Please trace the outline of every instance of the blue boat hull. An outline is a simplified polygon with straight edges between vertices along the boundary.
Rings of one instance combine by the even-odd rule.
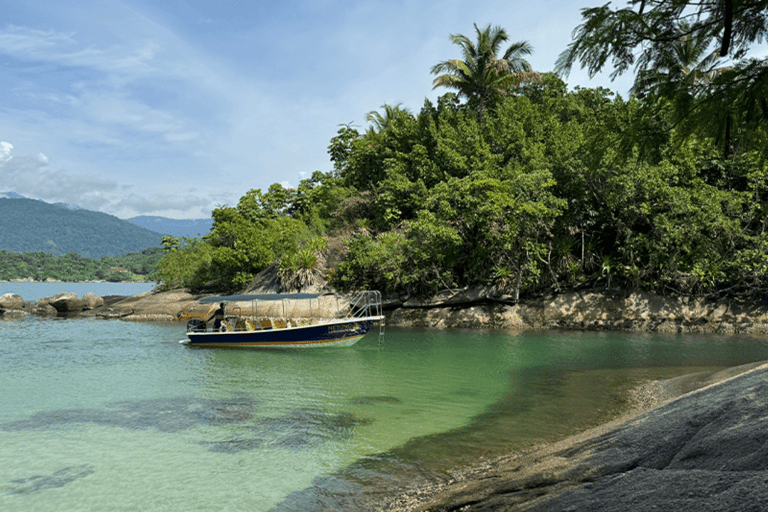
[[[351,346],[365,336],[378,318],[364,318],[314,325],[251,331],[207,332],[187,332],[188,339],[182,342],[192,346],[211,347],[260,347],[283,348],[296,347],[303,348],[323,346]]]

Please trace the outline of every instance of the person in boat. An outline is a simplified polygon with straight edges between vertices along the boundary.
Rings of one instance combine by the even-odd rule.
[[[225,308],[225,304],[223,301],[219,306],[219,307],[208,320],[209,324],[213,319],[214,325],[214,329],[219,330],[225,317],[225,313],[224,308]]]

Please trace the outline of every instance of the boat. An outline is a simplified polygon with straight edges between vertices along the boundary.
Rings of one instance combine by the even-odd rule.
[[[377,291],[364,291],[345,301],[333,293],[255,294],[204,297],[197,302],[201,307],[187,313],[187,338],[179,342],[190,346],[205,347],[255,347],[278,348],[345,347],[353,345],[366,335],[374,325],[378,324],[380,342],[384,331],[381,294]],[[334,317],[317,318],[321,311],[327,311],[332,300],[336,301]],[[211,317],[209,304],[219,304],[219,308]]]

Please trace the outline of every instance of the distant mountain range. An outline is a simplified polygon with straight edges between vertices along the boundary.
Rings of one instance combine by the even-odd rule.
[[[136,217],[127,221],[104,213],[87,210],[75,205],[61,203],[53,204],[27,198],[14,192],[0,192],[0,250],[15,252],[42,252],[55,255],[64,255],[72,252],[91,258],[121,255],[141,251],[148,248],[161,246],[162,235],[166,234],[177,237],[196,236],[207,233],[211,225],[211,220],[178,220],[159,217]]]
[[[26,199],[25,197],[17,193],[13,192],[0,192],[0,198],[17,199]]]
[[[151,216],[139,216],[127,219],[127,221],[138,226],[166,235],[177,237],[199,237],[208,233],[212,227],[212,219],[172,219],[163,217]]]

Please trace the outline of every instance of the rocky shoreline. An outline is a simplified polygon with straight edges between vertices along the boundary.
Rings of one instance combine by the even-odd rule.
[[[586,510],[599,512],[668,510],[704,512],[725,511],[762,511],[768,502],[768,404],[764,399],[768,390],[768,363],[755,363],[718,372],[698,373],[649,384],[640,389],[640,406],[617,420],[530,453],[505,457],[463,471],[444,484],[403,490],[378,510],[393,512],[504,511],[566,512]]]
[[[768,302],[711,301],[688,297],[664,297],[644,292],[598,291],[573,292],[522,301],[516,304],[492,298],[478,290],[462,290],[443,294],[428,300],[418,300],[405,297],[390,297],[385,300],[386,324],[392,326],[427,328],[467,328],[525,330],[582,330],[637,331],[675,333],[768,334]],[[30,314],[44,316],[84,316],[131,321],[155,321],[182,322],[188,320],[194,311],[200,312],[197,301],[201,296],[182,289],[162,292],[152,291],[129,297],[96,297],[89,293],[79,298],[73,294],[61,294],[29,303],[24,302],[18,295],[6,294],[0,297],[0,317],[15,317]]]

